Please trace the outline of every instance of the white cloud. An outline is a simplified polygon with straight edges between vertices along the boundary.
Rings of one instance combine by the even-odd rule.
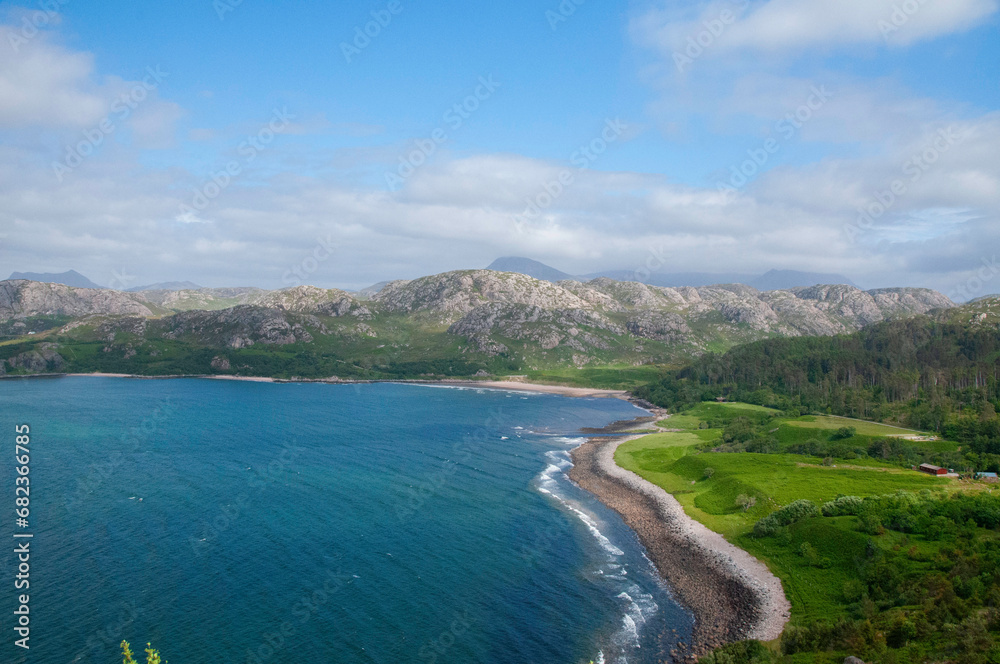
[[[159,97],[159,89],[170,74],[150,65],[134,81],[115,76],[98,77],[91,53],[70,51],[56,42],[56,33],[39,31],[26,41],[22,36],[23,28],[0,24],[0,130],[12,131],[38,129],[68,141],[79,141],[83,131],[106,133],[128,127],[135,148],[164,147],[172,143],[175,122],[184,114],[179,105]],[[19,38],[16,50],[9,47],[9,40]]]
[[[642,43],[659,49],[671,57],[676,53],[695,59],[721,57],[740,51],[766,53],[819,50],[868,44],[906,45],[964,31],[979,24],[997,11],[997,0],[950,0],[946,2],[931,0],[770,0],[752,5],[745,0],[731,2],[713,2],[700,11],[688,9],[657,8],[637,16],[632,23],[633,34]]]
[[[93,57],[88,53],[70,52],[53,43],[45,33],[38,33],[32,40],[20,45],[16,53],[9,45],[10,38],[19,36],[19,30],[9,26],[0,25],[0,118],[0,128],[13,128],[35,126],[50,126],[83,128],[99,120],[108,110],[110,103],[93,82]]]

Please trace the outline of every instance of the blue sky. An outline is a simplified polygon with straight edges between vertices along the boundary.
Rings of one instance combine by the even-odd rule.
[[[288,286],[288,273],[322,245],[337,249],[307,275],[315,285],[355,288],[382,280],[485,265],[499,255],[528,255],[570,272],[640,268],[653,258],[662,271],[762,272],[774,268],[844,273],[863,286],[920,285],[957,295],[1000,291],[1000,271],[981,274],[995,260],[1000,195],[1000,45],[997,0],[734,0],[727,2],[459,2],[262,3],[251,0],[82,3],[52,0],[47,4],[0,4],[0,258],[9,271],[78,269],[100,283],[116,286],[187,279],[208,285]],[[347,59],[343,47],[379,15],[386,24]]]

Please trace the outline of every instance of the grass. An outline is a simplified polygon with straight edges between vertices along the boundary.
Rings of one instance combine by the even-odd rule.
[[[857,530],[854,517],[807,519],[788,528],[780,537],[758,539],[749,535],[755,522],[775,509],[802,498],[821,504],[842,495],[869,496],[926,489],[948,492],[970,487],[950,479],[932,477],[867,458],[836,463],[836,467],[823,465],[822,459],[802,455],[704,452],[704,443],[718,439],[722,429],[704,429],[706,421],[726,420],[750,414],[773,413],[770,409],[738,403],[704,403],[658,423],[662,426],[682,431],[652,434],[620,445],[615,458],[617,463],[665,489],[676,497],[687,514],[764,561],[783,583],[792,605],[793,619],[832,619],[845,613],[843,585],[855,575],[855,560],[870,538]],[[815,416],[780,421],[777,436],[790,444],[803,436],[828,439],[840,427],[853,426],[859,431],[858,440],[887,435],[888,430],[899,436],[901,429],[837,417]],[[806,541],[825,558],[821,567],[805,559],[799,552]],[[735,501],[740,494],[756,497],[756,505],[744,512]]]
[[[856,429],[858,434],[872,436],[901,436],[916,435],[920,436],[933,435],[928,433],[882,424],[835,416],[821,415],[813,415],[792,419],[786,422],[787,426],[809,429],[835,430],[846,427],[852,427]]]

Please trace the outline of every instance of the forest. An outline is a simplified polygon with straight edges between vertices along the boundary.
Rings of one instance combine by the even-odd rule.
[[[1000,401],[1000,330],[974,325],[941,322],[926,317],[880,323],[850,335],[770,339],[737,347],[723,354],[706,355],[638,390],[638,396],[675,411],[702,401],[719,399],[744,402],[777,408],[788,414],[827,414],[892,423],[934,433],[962,444],[974,454],[1000,455],[1000,417],[996,414]]]

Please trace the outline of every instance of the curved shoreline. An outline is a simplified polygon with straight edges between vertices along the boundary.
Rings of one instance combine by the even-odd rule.
[[[693,642],[687,652],[675,653],[680,657],[694,658],[724,644],[747,639],[766,641],[778,639],[789,617],[790,606],[780,582],[763,563],[687,515],[677,500],[663,489],[616,464],[614,454],[619,445],[642,436],[632,436],[619,439],[592,439],[571,452],[574,465],[567,473],[571,479],[617,513],[638,536],[654,565],[685,607],[695,615]]]
[[[726,643],[748,639],[767,641],[778,639],[789,618],[790,606],[780,582],[763,563],[686,514],[677,500],[663,489],[616,464],[613,455],[621,444],[643,436],[633,435],[619,438],[593,438],[571,452],[573,466],[567,473],[570,479],[620,515],[626,524],[635,532],[661,577],[665,579],[680,602],[696,616],[691,645],[682,652],[674,652],[675,657],[692,659]],[[386,383],[446,386],[547,393],[570,397],[589,397],[620,398],[647,410],[656,410],[653,406],[637,399],[626,391],[571,387],[515,381],[431,380],[398,380],[286,379],[221,375],[174,375],[152,376],[101,373],[79,374],[62,373],[0,377],[15,378],[96,377],[150,379],[195,378],[276,383],[325,383],[329,384]],[[599,431],[607,433],[618,433],[655,418],[638,418],[632,421],[614,423]]]

